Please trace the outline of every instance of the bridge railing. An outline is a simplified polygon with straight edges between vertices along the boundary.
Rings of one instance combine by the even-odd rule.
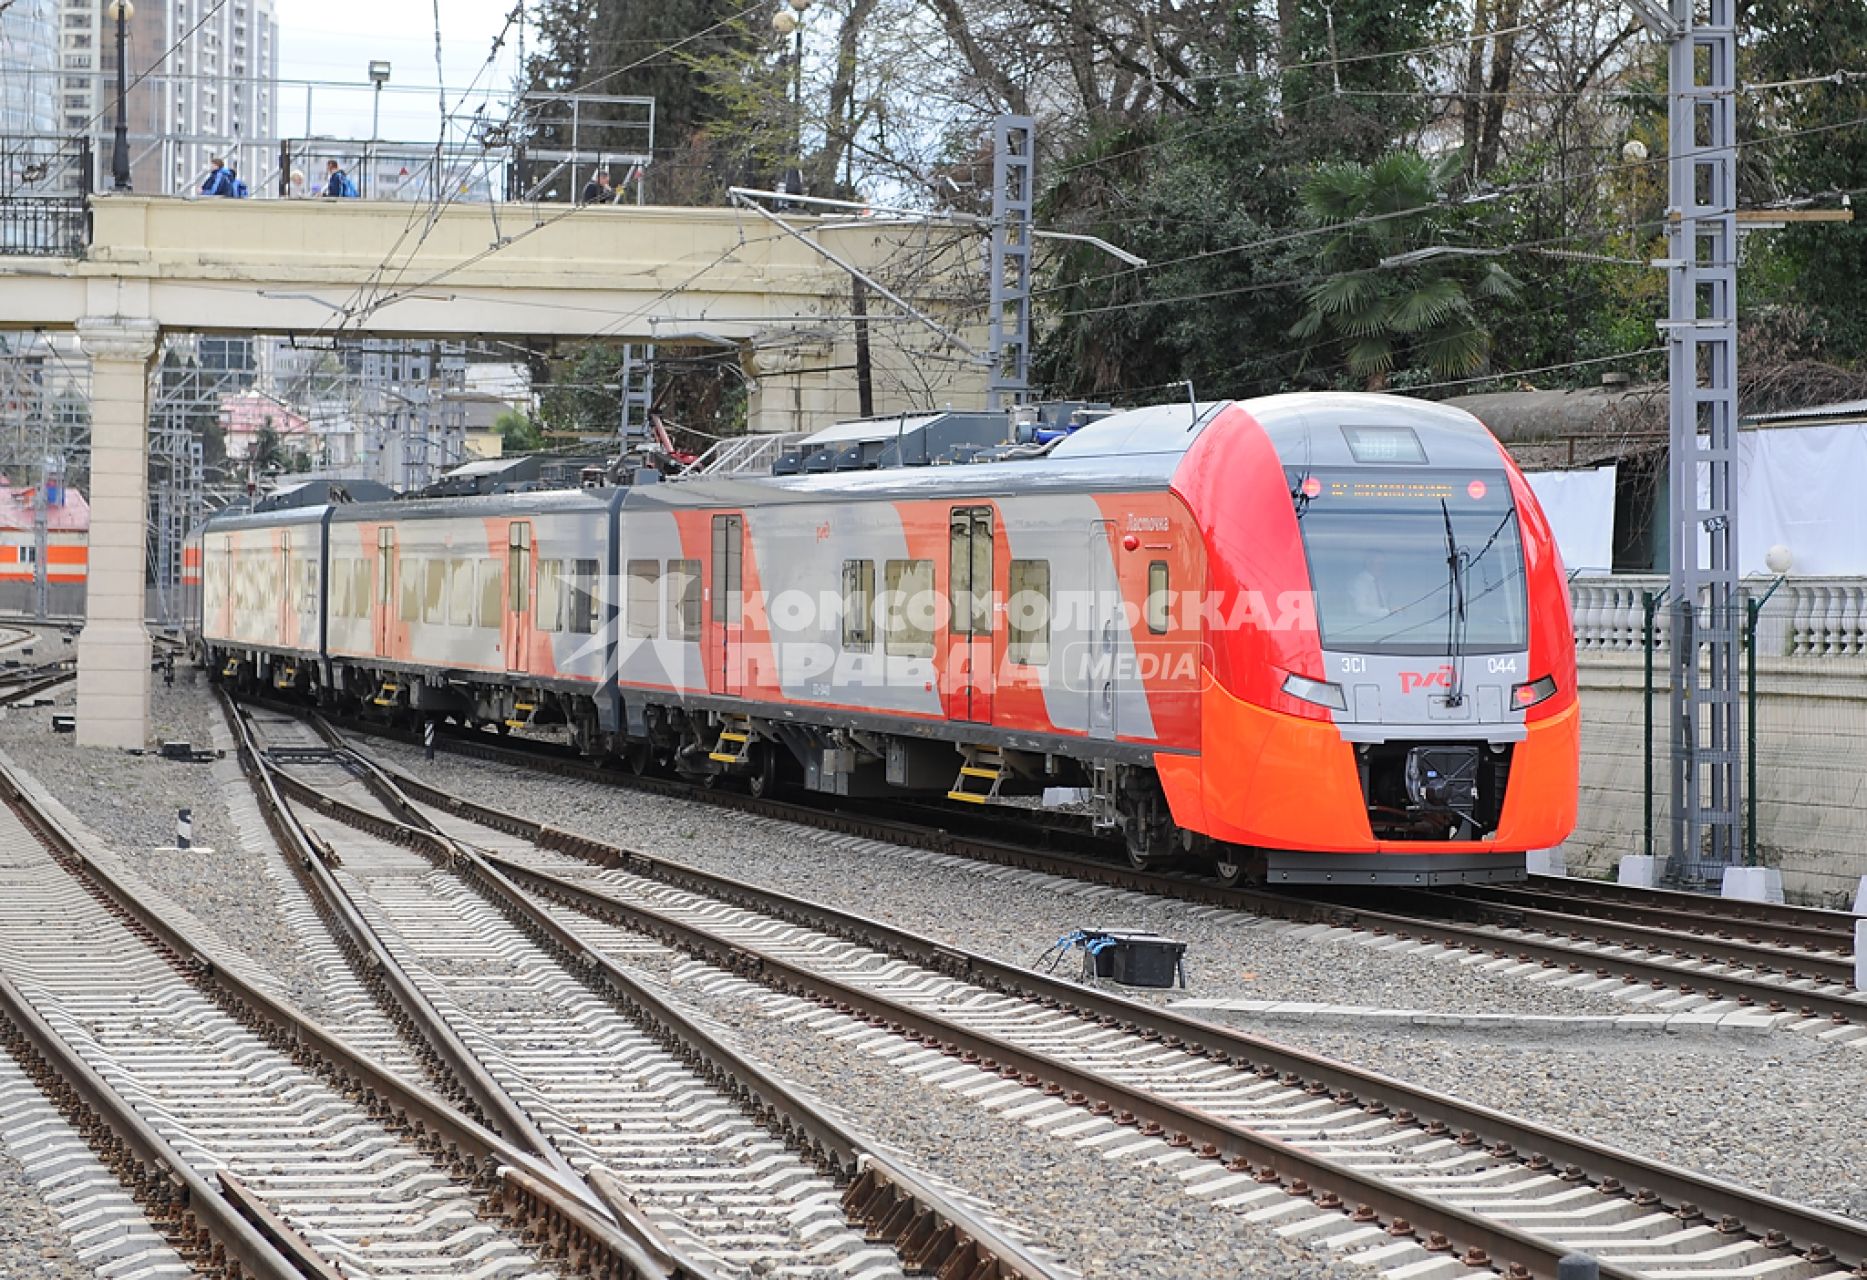
[[[1799,577],[1786,579],[1763,606],[1758,623],[1757,646],[1759,656],[1799,658],[1867,657],[1867,577]],[[1569,583],[1578,650],[1641,652],[1645,644],[1645,598],[1648,592],[1659,594],[1667,589],[1667,578],[1655,575],[1617,575],[1610,577],[1578,576]],[[1671,611],[1663,602],[1654,614],[1655,646],[1666,649],[1671,625]],[[1773,579],[1758,576],[1743,584],[1753,597],[1762,598]]]
[[[58,256],[73,257],[81,254],[89,242],[89,219],[85,201],[91,190],[92,158],[89,140],[23,135],[0,135],[0,255]]]

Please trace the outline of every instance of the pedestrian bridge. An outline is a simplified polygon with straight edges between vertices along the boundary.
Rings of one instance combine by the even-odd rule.
[[[107,194],[90,199],[88,242],[76,256],[0,256],[0,328],[75,330],[92,362],[91,559],[86,625],[79,642],[78,735],[88,744],[141,747],[147,736],[150,644],[143,622],[149,366],[163,331],[379,338],[491,336],[652,342],[738,352],[751,389],[749,419],[754,430],[807,430],[858,414],[863,384],[875,414],[983,402],[988,373],[984,356],[982,260],[974,233],[906,221],[774,216],[746,209],[298,200],[211,200]],[[854,278],[848,267],[868,276],[866,323],[852,320]]]

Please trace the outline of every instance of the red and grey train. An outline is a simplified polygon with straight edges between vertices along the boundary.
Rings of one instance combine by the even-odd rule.
[[[586,753],[694,775],[742,775],[759,792],[782,781],[834,795],[922,794],[980,805],[1054,786],[1084,788],[1097,820],[1120,831],[1133,863],[1204,862],[1228,880],[1422,884],[1521,877],[1525,851],[1558,845],[1575,823],[1579,741],[1573,637],[1564,572],[1548,525],[1523,477],[1481,422],[1451,407],[1378,394],[1293,394],[1208,406],[1166,405],[1112,414],[1021,460],[316,507],[216,519],[203,531],[203,652],[221,675],[407,719],[448,718],[473,726],[563,725]]]

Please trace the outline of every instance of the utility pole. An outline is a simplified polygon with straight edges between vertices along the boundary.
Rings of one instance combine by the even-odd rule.
[[[1736,0],[1629,0],[1634,10],[1669,46],[1669,162],[1668,257],[1657,262],[1669,275],[1669,317],[1660,326],[1668,348],[1670,393],[1671,716],[1672,758],[1670,876],[1691,883],[1710,882],[1741,860],[1739,651],[1743,615],[1737,560],[1737,498],[1734,452],[1737,419]]]
[[[1034,183],[1034,119],[1028,116],[1004,115],[995,120],[991,227],[990,231],[988,331],[990,359],[987,408],[993,411],[1022,402],[1029,397]]]

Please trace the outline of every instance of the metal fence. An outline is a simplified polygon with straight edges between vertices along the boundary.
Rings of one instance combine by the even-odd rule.
[[[89,217],[85,202],[91,190],[92,158],[89,140],[38,136],[0,135],[0,254],[42,256],[79,256],[89,241]]]
[[[1771,578],[1759,576],[1744,583],[1742,720],[1744,863],[1780,868],[1790,895],[1809,901],[1847,903],[1867,870],[1867,678],[1867,577]],[[1662,576],[1577,577],[1571,584],[1584,716],[1582,814],[1570,852],[1571,867],[1612,874],[1618,856],[1642,852],[1668,858],[1673,848],[1668,816],[1673,748],[1668,650],[1681,613]]]

